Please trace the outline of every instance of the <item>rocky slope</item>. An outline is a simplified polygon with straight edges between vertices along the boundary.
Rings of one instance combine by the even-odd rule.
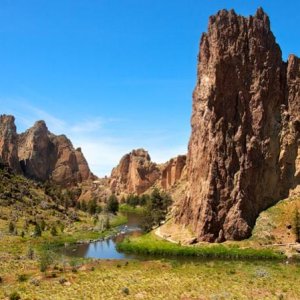
[[[259,8],[256,15],[246,18],[238,15],[233,11],[221,10],[217,15],[210,17],[208,31],[201,37],[197,82],[193,95],[192,130],[187,159],[188,192],[184,200],[180,202],[176,214],[177,223],[189,226],[197,235],[198,240],[209,241],[239,240],[249,237],[259,213],[284,198],[299,185],[299,175],[300,167],[299,160],[300,100],[299,96],[300,78],[299,59],[295,56],[290,56],[287,63],[283,62],[281,51],[271,31],[269,17]]]
[[[93,179],[94,175],[91,173],[87,163],[80,149],[74,149],[70,140],[64,135],[57,136],[48,131],[48,129],[44,121],[39,121],[35,123],[33,127],[29,129],[24,133],[18,135],[16,131],[16,127],[14,123],[14,117],[10,116],[1,116],[0,123],[0,145],[2,161],[10,166],[12,170],[19,173],[23,173],[27,177],[41,181],[51,180],[59,185],[68,186],[76,184],[89,179]]]

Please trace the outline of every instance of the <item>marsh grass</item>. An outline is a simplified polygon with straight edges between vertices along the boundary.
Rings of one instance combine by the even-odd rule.
[[[143,236],[135,238],[128,238],[117,245],[118,250],[130,253],[135,253],[143,255],[170,257],[185,257],[212,258],[236,260],[244,259],[263,260],[283,260],[285,256],[270,249],[264,249],[242,248],[235,246],[232,247],[219,244],[207,245],[183,246],[165,241],[157,238],[152,232]]]
[[[135,207],[128,204],[123,204],[119,206],[119,211],[125,213],[130,213],[141,214],[141,215],[145,213],[145,208],[141,206],[135,206]]]

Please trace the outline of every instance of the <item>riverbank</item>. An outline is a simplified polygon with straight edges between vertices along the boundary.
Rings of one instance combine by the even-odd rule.
[[[167,257],[184,257],[207,258],[212,258],[236,260],[250,259],[257,260],[284,260],[286,256],[271,249],[239,248],[237,245],[233,246],[227,246],[220,244],[212,244],[184,246],[166,241],[162,239],[157,238],[153,232],[142,236],[134,238],[128,238],[117,245],[117,250],[129,253],[134,253],[142,255],[147,255]]]
[[[126,204],[121,204],[119,207],[119,212],[124,213],[130,213],[139,214],[141,215],[145,213],[145,207],[139,206],[133,206]]]

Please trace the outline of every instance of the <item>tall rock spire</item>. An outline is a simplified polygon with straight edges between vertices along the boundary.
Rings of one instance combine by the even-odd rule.
[[[186,197],[181,203],[176,218],[179,223],[191,226],[200,240],[211,241],[237,240],[249,237],[257,217],[260,212],[288,195],[290,190],[296,183],[295,177],[297,172],[295,164],[299,140],[299,67],[299,59],[295,57],[291,58],[288,65],[282,61],[281,51],[270,29],[270,22],[268,17],[260,7],[255,15],[247,18],[238,15],[233,11],[222,10],[210,18],[208,30],[201,38],[197,82],[193,95],[192,129],[187,160],[189,188]],[[289,131],[288,139],[283,133]]]

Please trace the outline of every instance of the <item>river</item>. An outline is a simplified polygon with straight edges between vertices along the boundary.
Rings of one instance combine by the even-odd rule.
[[[137,256],[119,252],[116,248],[116,244],[122,241],[125,237],[130,236],[138,236],[142,234],[141,227],[140,229],[141,218],[139,215],[131,213],[124,213],[128,220],[127,224],[117,227],[118,234],[106,239],[100,241],[88,243],[80,244],[73,245],[65,247],[62,251],[63,254],[69,256],[86,258],[107,259],[133,259]]]

